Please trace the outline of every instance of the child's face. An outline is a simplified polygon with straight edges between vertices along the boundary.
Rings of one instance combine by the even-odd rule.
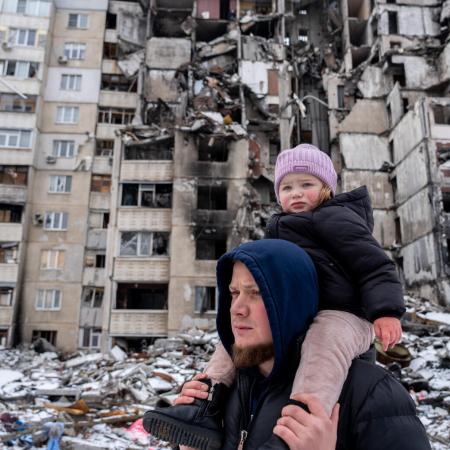
[[[290,213],[294,213],[311,211],[318,206],[319,202],[320,194],[323,184],[321,180],[313,175],[302,173],[292,173],[285,176],[282,180],[279,187],[279,198],[283,212]]]

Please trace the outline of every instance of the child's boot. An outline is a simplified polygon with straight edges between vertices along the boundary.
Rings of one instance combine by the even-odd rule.
[[[143,425],[146,431],[160,439],[179,445],[184,445],[201,450],[215,450],[220,448],[222,444],[222,415],[221,406],[224,404],[223,399],[225,393],[228,388],[225,384],[219,383],[213,385],[209,379],[202,379],[198,380],[209,386],[209,394],[207,400],[195,399],[194,403],[183,405],[176,405],[164,408],[156,408],[145,413],[143,421]]]

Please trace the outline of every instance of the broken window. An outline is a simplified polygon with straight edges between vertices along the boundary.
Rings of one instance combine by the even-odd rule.
[[[134,117],[135,113],[135,108],[103,107],[99,107],[98,114],[98,122],[101,123],[113,124],[122,125],[127,125],[131,123]]]
[[[216,312],[217,308],[217,292],[215,287],[205,286],[195,286],[195,307],[194,312],[202,314],[206,312]]]
[[[196,260],[216,260],[226,252],[226,236],[222,233],[218,233],[216,229],[207,228],[203,228],[200,233],[196,240]]]
[[[173,136],[169,139],[159,140],[155,142],[142,144],[143,143],[127,145],[124,150],[124,160],[173,160],[174,142]]]
[[[137,78],[129,79],[122,75],[106,74],[102,74],[101,83],[101,90],[115,91],[130,92],[137,92]]]
[[[446,105],[432,105],[432,109],[434,116],[434,120],[435,124],[444,125],[450,125],[450,106]]]
[[[57,339],[57,331],[51,330],[33,330],[32,332],[32,336],[31,341],[33,342],[37,340],[38,339],[42,338],[48,341],[51,345],[56,345]]]
[[[171,208],[172,198],[172,184],[129,184],[127,183],[122,185],[122,199],[121,206],[133,206],[155,208]]]
[[[168,256],[169,252],[169,232],[121,232],[120,255],[123,256]]]
[[[197,209],[216,210],[227,210],[227,186],[198,186],[197,191]]]
[[[91,192],[108,193],[110,192],[111,188],[111,176],[109,175],[92,175],[91,184]]]
[[[107,229],[109,224],[110,217],[110,213],[109,212],[107,213],[101,213],[102,215],[102,227],[103,229]]]
[[[397,12],[395,11],[388,11],[388,33],[391,34],[397,34],[398,32],[398,25]]]
[[[119,55],[119,52],[118,43],[104,42],[103,51],[103,57],[104,59],[108,59],[117,60]]]
[[[115,30],[117,27],[117,14],[114,14],[110,12],[107,12],[106,17],[106,23],[105,28]]]
[[[101,332],[102,332],[101,328],[85,327],[80,330],[81,335],[80,336],[80,348],[100,348],[101,340]]]
[[[390,69],[390,70],[393,75],[393,81],[394,83],[398,82],[400,86],[404,87],[406,84],[406,76],[405,71],[404,64],[400,63],[398,64],[391,64]]]
[[[7,242],[1,243],[0,241],[0,264],[13,264],[17,263],[17,259],[18,245],[16,242]]]
[[[136,283],[130,284],[120,284],[119,282],[117,289],[116,309],[148,310],[168,310],[168,284],[140,284]]]
[[[92,308],[101,308],[103,300],[104,294],[104,287],[83,287],[82,305],[83,307]]]
[[[7,307],[12,306],[13,291],[13,287],[0,287],[0,307]]]
[[[0,184],[26,186],[27,184],[28,166],[18,166],[0,165]]]
[[[228,159],[229,150],[228,149],[228,140],[217,137],[211,136],[207,136],[203,137],[199,137],[198,142],[198,161],[221,162],[226,162]]]
[[[95,255],[95,267],[98,268],[105,268],[106,260],[106,255],[104,254],[99,254]]]
[[[1,93],[0,96],[0,111],[11,112],[30,113],[34,113],[36,109],[36,96],[27,96],[27,98],[23,98],[17,94]]]
[[[114,140],[112,139],[97,139],[96,142],[96,148],[95,155],[98,156],[112,156],[114,147]]]
[[[5,204],[0,204],[0,223],[20,223],[22,214],[22,206]]]

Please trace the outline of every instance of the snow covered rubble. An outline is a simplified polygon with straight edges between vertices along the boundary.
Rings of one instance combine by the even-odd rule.
[[[216,333],[207,333],[197,330],[192,330],[175,338],[158,340],[146,352],[128,355],[116,346],[109,354],[79,352],[66,359],[53,352],[38,353],[28,349],[0,349],[0,448],[46,448],[48,437],[59,422],[57,431],[63,432],[62,440],[57,440],[60,449],[129,449],[168,448],[166,443],[161,442],[144,432],[140,419],[145,411],[153,407],[159,401],[171,402],[184,382],[202,369],[213,351],[217,338]],[[410,392],[417,405],[419,415],[427,430],[434,450],[448,450],[450,439],[450,314],[437,307],[407,297],[408,311],[405,318],[403,343],[409,351],[412,359],[407,368],[390,363],[388,367],[401,381]]]

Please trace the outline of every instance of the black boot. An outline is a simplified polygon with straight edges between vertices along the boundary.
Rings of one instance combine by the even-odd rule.
[[[224,404],[223,399],[227,387],[221,383],[216,384],[212,387],[210,379],[202,379],[201,381],[209,386],[209,394],[206,400],[195,399],[193,403],[185,405],[177,405],[164,408],[156,408],[145,413],[143,420],[143,425],[145,430],[158,438],[175,444],[188,446],[201,450],[215,450],[221,447],[223,434],[222,429],[222,414],[221,407]]]

